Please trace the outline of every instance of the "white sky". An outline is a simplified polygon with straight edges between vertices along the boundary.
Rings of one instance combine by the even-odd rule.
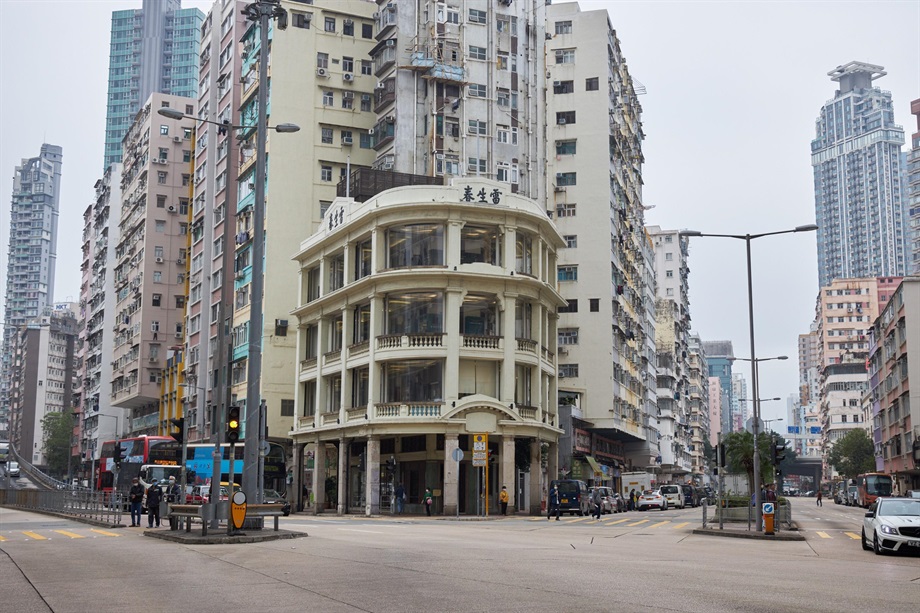
[[[677,2],[581,0],[582,11],[607,7],[632,73],[649,91],[641,99],[645,134],[645,204],[657,207],[647,213],[647,223],[709,232],[741,234],[785,229],[815,221],[809,145],[820,106],[834,95],[835,86],[825,74],[834,67],[854,60],[883,65],[889,74],[876,83],[893,93],[896,119],[909,135],[917,129],[908,107],[920,94],[920,0],[854,2]],[[64,147],[63,180],[55,299],[78,298],[82,213],[92,200],[94,182],[101,176],[111,10],[140,7],[140,0],[0,0],[0,176],[4,177],[0,203],[0,287],[5,288],[11,176],[21,157],[36,156],[43,141]],[[761,365],[761,397],[785,397],[797,391],[796,342],[813,318],[817,284],[814,235],[788,235],[753,242],[756,343],[758,357],[788,355],[791,360]],[[690,264],[691,308],[694,329],[706,340],[732,339],[737,356],[749,355],[744,242],[724,239],[692,239]],[[764,404],[763,418],[785,417],[785,401]],[[185,1],[182,5],[207,11],[213,2]]]

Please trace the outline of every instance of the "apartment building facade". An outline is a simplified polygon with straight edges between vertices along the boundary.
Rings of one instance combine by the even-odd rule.
[[[75,315],[76,304],[61,303],[47,306],[40,315],[18,329],[12,344],[13,371],[11,397],[11,442],[21,456],[40,469],[47,465],[44,444],[45,435],[42,420],[51,413],[69,413],[73,405],[73,388],[76,380],[75,347],[77,340],[77,319]]]
[[[637,96],[642,90],[631,77],[618,39],[605,10],[584,11],[575,3],[546,6],[546,41],[547,207],[568,246],[559,254],[559,290],[568,302],[560,311],[560,341],[568,352],[559,358],[560,403],[573,404],[594,433],[623,444],[629,469],[658,471],[661,454],[657,430],[656,329],[656,291],[653,243],[645,228],[641,188],[643,135]]]
[[[163,93],[192,98],[197,97],[198,83],[199,31],[204,14],[197,9],[181,9],[181,0],[143,0],[142,8],[116,11],[112,12],[107,102],[104,161],[103,171],[111,164],[122,162],[122,140],[133,122],[136,114],[152,93]]]
[[[0,356],[0,432],[9,431],[10,399],[12,380],[12,343],[18,329],[39,315],[53,302],[62,164],[62,147],[45,143],[37,156],[23,159],[14,171],[10,211],[9,239],[6,278],[3,347]]]
[[[906,267],[902,204],[902,169],[901,148],[904,143],[904,129],[895,123],[891,93],[873,86],[873,81],[886,75],[883,67],[862,62],[850,62],[829,72],[832,81],[840,83],[833,99],[825,103],[816,122],[816,136],[811,145],[815,195],[819,283],[822,288],[839,279],[904,275]]]
[[[708,482],[709,469],[708,460],[705,454],[705,441],[709,440],[711,428],[709,400],[708,367],[705,353],[702,346],[702,341],[697,334],[691,333],[688,337],[689,398],[690,418],[690,439],[688,447],[690,454],[693,478],[701,483]]]
[[[733,403],[732,368],[734,361],[733,347],[731,341],[703,341],[703,348],[707,356],[708,373],[710,377],[718,377],[723,392],[720,396],[721,409],[720,422],[721,431],[723,435],[735,431],[735,426],[733,418]]]
[[[121,193],[122,165],[117,163],[109,166],[104,175],[95,184],[94,201],[84,210],[83,221],[80,304],[80,335],[79,350],[82,355],[79,378],[81,385],[79,411],[79,452],[85,473],[100,456],[103,441],[115,439],[124,432],[124,409],[112,407],[111,396],[116,316],[115,268],[122,200]]]
[[[917,123],[917,129],[911,136],[911,148],[907,156],[906,182],[908,187],[905,196],[907,200],[905,208],[906,213],[905,242],[906,274],[920,275],[920,98],[912,101],[910,107]]]
[[[868,360],[871,389],[868,395],[872,403],[871,430],[880,469],[895,477],[894,491],[903,495],[908,489],[920,489],[920,398],[920,391],[910,386],[911,374],[914,381],[920,380],[920,287],[920,276],[909,276],[904,278],[872,325],[870,332],[873,348]]]
[[[181,346],[186,333],[185,308],[187,291],[185,280],[188,252],[188,217],[180,214],[182,201],[190,195],[192,177],[189,171],[193,145],[194,119],[169,119],[156,113],[159,108],[172,108],[194,117],[196,110],[196,100],[156,92],[146,102],[123,140],[124,161],[120,181],[122,197],[118,213],[118,233],[113,270],[115,300],[114,309],[111,402],[113,407],[132,410],[129,432],[134,435],[155,434],[160,431],[159,414],[161,371],[176,346]],[[194,320],[189,319],[190,332]]]
[[[709,412],[709,440],[711,445],[716,445],[721,432],[724,392],[721,386],[721,382],[718,377],[710,376],[706,380],[708,388]]]
[[[478,501],[476,481],[479,459],[489,473],[489,499],[494,506],[502,485],[507,485],[511,508],[539,514],[545,486],[544,471],[555,478],[559,424],[556,381],[557,308],[565,303],[556,289],[556,261],[564,243],[541,204],[511,192],[505,183],[467,177],[452,179],[449,186],[420,186],[389,189],[363,202],[343,198],[335,200],[323,229],[305,240],[297,258],[300,267],[299,306],[293,311],[298,323],[297,415],[293,428],[297,466],[294,491],[301,492],[303,477],[316,498],[315,513],[328,506],[342,512],[375,514],[387,509],[396,483],[405,485],[409,511],[420,512],[425,487],[435,491],[434,512],[476,514]]]

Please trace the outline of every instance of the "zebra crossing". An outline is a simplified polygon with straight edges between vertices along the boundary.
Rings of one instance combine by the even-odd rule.
[[[654,522],[648,519],[637,520],[636,516],[625,518],[619,518],[615,515],[609,519],[604,519],[598,520],[592,517],[564,517],[559,520],[568,524],[576,524],[583,523],[586,525],[599,526],[597,525],[624,527],[639,527],[655,529],[657,528],[666,529],[680,529],[690,525],[691,522],[684,522],[668,520]],[[546,521],[546,517],[531,517],[527,521],[535,522]]]
[[[0,531],[0,542],[33,541],[61,541],[81,539],[108,538],[119,538],[130,534],[143,535],[139,532],[118,532],[96,528],[73,528],[68,530],[60,529],[45,529],[10,531]]]

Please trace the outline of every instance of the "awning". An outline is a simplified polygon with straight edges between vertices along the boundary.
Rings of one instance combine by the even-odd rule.
[[[600,466],[592,456],[589,455],[584,458],[591,467],[594,472],[594,476],[599,476],[603,474],[603,472]]]

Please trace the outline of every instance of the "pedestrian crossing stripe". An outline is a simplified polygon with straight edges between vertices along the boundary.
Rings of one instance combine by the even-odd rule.
[[[843,532],[852,539],[856,540],[860,540],[861,536],[856,534],[852,532]]]
[[[612,525],[619,524],[624,522],[631,521],[632,518],[624,518],[626,519],[621,519],[614,521],[609,521],[605,522],[605,525]]]
[[[575,523],[585,521],[591,518],[587,517],[576,517],[578,518],[574,518],[568,519],[565,521],[568,523]]]
[[[29,531],[23,531],[22,533],[26,536],[35,540],[48,540],[47,537],[41,535],[35,532]]]
[[[107,536],[119,537],[120,535],[113,532],[95,529],[91,529],[91,531],[100,534]]]
[[[651,528],[655,528],[671,523],[669,522],[671,521],[667,520],[648,526]]]
[[[826,533],[821,531],[817,531],[816,534],[825,539],[830,539],[833,537],[831,537],[827,534]]]
[[[630,524],[628,524],[628,527],[632,527],[641,525],[642,524],[646,523],[650,520],[644,519],[646,520],[641,520],[637,522]]]
[[[677,524],[672,527],[674,529],[678,529],[683,527],[689,524],[689,522],[683,522]]]
[[[53,531],[57,533],[66,536],[73,539],[76,539],[87,538],[83,536],[75,533],[63,530],[55,530]]]

